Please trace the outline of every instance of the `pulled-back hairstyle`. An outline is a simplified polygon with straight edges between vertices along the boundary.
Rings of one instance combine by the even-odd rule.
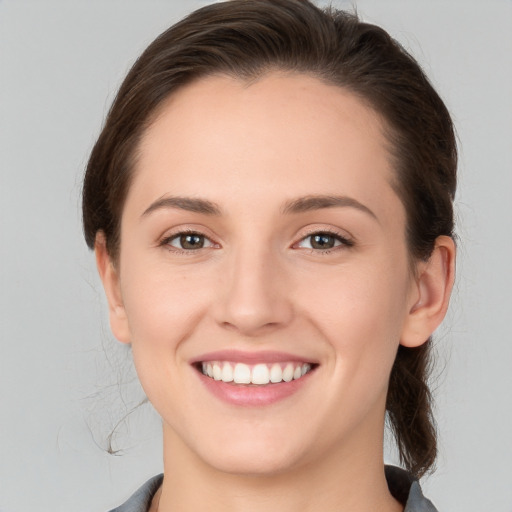
[[[350,91],[383,118],[395,175],[392,185],[403,203],[406,211],[406,234],[411,263],[429,258],[439,235],[453,236],[453,199],[455,194],[457,157],[454,129],[447,109],[412,56],[381,28],[360,21],[355,15],[329,8],[322,10],[306,0],[234,0],[203,7],[162,33],[143,53],[132,67],[119,90],[88,162],[83,189],[83,223],[86,242],[92,249],[99,230],[105,234],[108,252],[115,263],[118,257],[121,215],[136,163],[138,143],[162,102],[178,89],[202,77],[220,74],[243,80],[255,80],[274,69],[303,73]],[[390,378],[386,408],[403,464],[417,477],[432,468],[436,455],[436,436],[427,381],[431,339],[418,348],[399,347]]]

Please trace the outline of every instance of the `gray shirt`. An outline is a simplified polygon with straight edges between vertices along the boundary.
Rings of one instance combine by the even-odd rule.
[[[437,512],[431,501],[424,497],[418,482],[411,477],[406,471],[394,466],[386,466],[386,477],[391,494],[405,506],[404,512]],[[163,481],[163,475],[158,475],[148,481],[122,505],[109,512],[147,512],[151,503],[153,497]]]

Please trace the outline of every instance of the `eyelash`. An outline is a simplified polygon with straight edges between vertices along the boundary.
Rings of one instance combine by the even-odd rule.
[[[162,239],[159,245],[166,248],[171,252],[181,255],[191,255],[195,254],[202,249],[206,249],[217,245],[205,235],[200,232],[192,230],[183,230],[173,234]],[[340,244],[327,249],[303,248],[312,254],[318,254],[327,255],[334,251],[346,248],[354,247],[354,241],[334,231],[325,229],[312,231],[304,236],[292,246],[294,247],[308,239],[314,236],[322,236],[322,235],[334,238]],[[176,247],[171,245],[171,242],[185,235],[194,235],[202,238],[212,244],[208,247],[201,247],[197,249],[185,249]]]
[[[326,229],[321,229],[312,231],[300,239],[294,246],[295,246],[315,236],[326,236],[334,238],[335,242],[340,242],[339,245],[326,249],[304,248],[305,249],[312,254],[318,254],[327,255],[335,251],[344,249],[349,248],[354,246],[354,241],[332,230]]]
[[[172,246],[171,242],[183,236],[197,236],[202,238],[206,241],[210,242],[211,246],[217,245],[208,237],[202,233],[194,230],[183,230],[178,232],[164,238],[159,244],[160,246],[165,247],[171,252],[180,255],[188,255],[186,256],[197,254],[198,251],[205,248],[210,248],[208,247],[203,247],[196,249],[185,249]]]

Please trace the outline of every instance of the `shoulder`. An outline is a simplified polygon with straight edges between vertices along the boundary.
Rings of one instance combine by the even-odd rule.
[[[438,512],[430,500],[424,497],[419,482],[403,469],[393,466],[386,466],[386,478],[391,494],[399,501],[405,505],[404,512]]]
[[[125,503],[109,512],[147,512],[153,497],[163,481],[163,473],[150,479],[131,496]]]

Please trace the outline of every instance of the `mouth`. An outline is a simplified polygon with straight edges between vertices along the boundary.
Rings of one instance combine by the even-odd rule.
[[[306,375],[310,373],[317,365],[313,363],[305,362],[282,362],[249,364],[238,362],[217,360],[215,361],[203,361],[195,364],[196,369],[205,376],[215,381],[221,381],[228,384],[252,386],[266,386],[290,382],[302,379]]]
[[[318,361],[313,361],[292,353],[269,351],[252,352],[235,350],[221,350],[200,355],[190,362],[205,389],[231,407],[253,407],[268,406],[288,399],[295,395],[300,396],[301,389],[310,389],[312,384],[316,381],[313,376],[320,365]]]

